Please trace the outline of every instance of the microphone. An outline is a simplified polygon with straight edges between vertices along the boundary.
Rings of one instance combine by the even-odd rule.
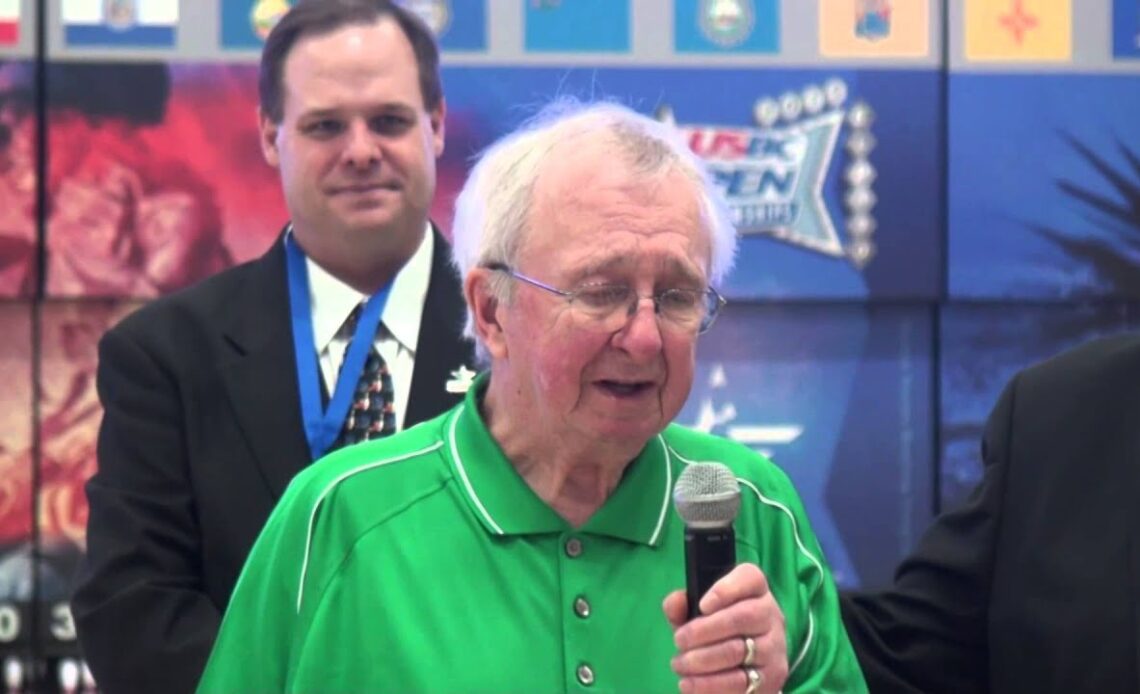
[[[735,476],[727,466],[719,463],[692,463],[683,470],[674,487],[674,501],[677,512],[685,523],[685,554],[689,620],[699,616],[699,601],[715,582],[731,571],[736,563],[734,530],[732,525],[740,507],[740,490]]]

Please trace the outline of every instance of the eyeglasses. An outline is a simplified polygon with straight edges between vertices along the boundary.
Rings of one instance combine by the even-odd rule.
[[[519,273],[502,263],[486,264],[486,269],[505,273],[513,278],[565,298],[576,312],[588,320],[591,325],[601,331],[614,332],[620,329],[636,311],[641,298],[652,298],[656,314],[678,328],[703,333],[709,329],[727,301],[711,287],[704,290],[677,288],[665,289],[647,297],[641,297],[627,284],[587,284],[570,291],[559,289]]]

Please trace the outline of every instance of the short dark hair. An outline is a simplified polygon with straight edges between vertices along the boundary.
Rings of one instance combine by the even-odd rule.
[[[391,17],[398,25],[410,43],[416,58],[420,89],[426,110],[433,110],[440,105],[443,97],[439,68],[439,52],[433,33],[418,16],[391,0],[301,0],[280,19],[268,36],[262,52],[259,77],[260,108],[273,123],[280,123],[283,117],[284,105],[283,73],[286,60],[294,45],[303,37],[328,33],[350,25],[370,24],[385,17]]]

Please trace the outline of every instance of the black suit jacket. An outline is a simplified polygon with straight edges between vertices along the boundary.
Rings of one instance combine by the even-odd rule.
[[[90,511],[86,554],[71,605],[82,649],[103,692],[190,692],[196,687],[241,567],[270,512],[292,477],[311,462],[301,417],[289,310],[284,246],[279,240],[266,255],[143,307],[107,333],[99,344],[98,391],[105,411],[98,439],[98,470],[86,487]],[[444,388],[452,369],[472,363],[471,344],[461,337],[464,307],[459,281],[449,265],[447,242],[435,231],[431,274],[418,341],[405,427],[436,416],[461,399]]]
[[[1034,692],[1140,692],[1140,341],[1140,336],[1122,336],[1094,342],[1020,373],[1009,383],[988,420],[983,441],[984,477],[963,508],[939,517],[898,571],[893,587],[883,594],[843,596],[843,617],[872,692]]]

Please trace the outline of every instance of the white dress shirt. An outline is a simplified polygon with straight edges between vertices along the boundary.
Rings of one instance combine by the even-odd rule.
[[[383,329],[378,331],[375,346],[387,365],[393,384],[396,430],[402,431],[409,397],[418,337],[430,278],[434,239],[429,223],[418,249],[396,276],[381,317]],[[306,258],[308,271],[314,342],[318,349],[321,372],[327,391],[331,394],[351,336],[340,334],[344,322],[355,307],[369,298],[330,274],[310,259]]]

